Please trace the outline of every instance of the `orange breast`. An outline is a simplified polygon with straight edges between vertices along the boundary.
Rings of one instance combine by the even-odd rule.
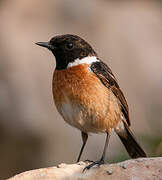
[[[63,116],[64,120],[74,127],[78,128],[82,131],[87,132],[102,132],[107,130],[110,131],[120,120],[121,112],[116,98],[112,92],[102,84],[100,80],[96,76],[93,72],[90,71],[89,66],[85,64],[76,66],[63,70],[55,70],[53,78],[53,94],[55,103],[59,113]]]

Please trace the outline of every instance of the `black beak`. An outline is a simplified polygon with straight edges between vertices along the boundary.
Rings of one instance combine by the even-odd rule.
[[[55,50],[56,48],[56,47],[52,45],[48,42],[39,42],[35,43],[35,44],[46,48],[50,50]]]

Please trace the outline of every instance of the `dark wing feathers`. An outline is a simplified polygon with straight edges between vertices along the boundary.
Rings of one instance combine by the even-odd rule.
[[[129,114],[128,105],[126,100],[122,92],[123,91],[121,91],[116,79],[111,70],[106,64],[101,61],[97,62],[92,63],[91,67],[90,67],[91,69],[96,75],[104,85],[112,91],[119,101],[120,105],[121,105],[121,109],[125,118],[127,121],[128,125],[130,125]]]

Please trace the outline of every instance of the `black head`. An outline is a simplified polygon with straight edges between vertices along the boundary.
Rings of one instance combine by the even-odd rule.
[[[56,69],[65,69],[71,61],[72,62],[76,60],[74,59],[81,59],[88,56],[97,56],[96,52],[95,52],[89,44],[84,40],[78,36],[74,35],[66,34],[67,35],[62,35],[53,37],[49,42],[40,42],[36,43],[37,45],[45,47],[49,49],[54,55],[56,59]]]

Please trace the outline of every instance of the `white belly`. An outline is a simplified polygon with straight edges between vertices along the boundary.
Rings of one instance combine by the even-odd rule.
[[[97,133],[102,132],[100,128],[100,130],[94,126],[96,122],[97,118],[89,112],[87,112],[87,108],[85,108],[81,105],[78,104],[64,103],[58,107],[58,110],[63,117],[66,122],[72,126],[77,128],[84,132],[90,132]],[[102,131],[105,132],[105,130]]]

